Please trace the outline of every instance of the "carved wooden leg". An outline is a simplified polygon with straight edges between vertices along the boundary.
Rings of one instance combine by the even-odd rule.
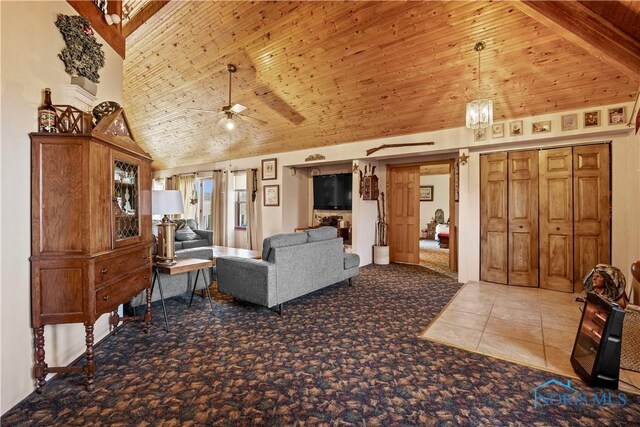
[[[151,288],[147,287],[146,290],[146,304],[145,317],[144,315],[145,321],[145,330],[144,328],[145,333],[149,333],[152,319],[151,314]]]
[[[94,327],[93,323],[85,323],[86,341],[86,357],[85,374],[87,380],[86,387],[88,391],[92,391],[94,387],[95,368],[94,351]]]
[[[37,385],[36,391],[41,394],[44,390],[46,374],[47,374],[47,364],[45,363],[44,334],[44,326],[39,326],[41,327],[34,328],[35,338],[35,345],[36,351],[35,356],[36,360],[34,372],[37,381],[36,385]]]

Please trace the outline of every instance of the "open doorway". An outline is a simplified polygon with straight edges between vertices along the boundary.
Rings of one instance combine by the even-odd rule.
[[[453,278],[457,278],[457,245],[456,230],[457,219],[454,187],[455,185],[455,159],[442,160],[408,164],[388,165],[387,186],[389,197],[389,233],[390,257],[392,262],[401,262],[421,265]]]
[[[454,224],[451,220],[450,166],[449,162],[420,165],[420,238],[419,242],[420,256],[420,265],[453,278],[457,278],[457,273],[450,268],[450,228]]]

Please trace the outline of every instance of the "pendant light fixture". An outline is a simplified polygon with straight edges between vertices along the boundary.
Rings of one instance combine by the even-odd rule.
[[[467,104],[466,113],[466,127],[471,129],[486,128],[493,124],[493,104],[491,99],[478,99],[472,101]],[[481,87],[481,62],[480,60],[481,52],[487,45],[482,41],[480,41],[475,44],[474,49],[478,54],[478,97],[481,97],[482,90]]]

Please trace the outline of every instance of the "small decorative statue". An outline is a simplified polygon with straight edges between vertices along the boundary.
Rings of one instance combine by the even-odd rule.
[[[602,296],[614,303],[616,303],[623,309],[626,307],[628,299],[625,291],[626,285],[626,279],[620,270],[613,266],[605,264],[597,264],[583,279],[585,292],[592,292]]]
[[[99,83],[100,77],[98,73],[99,69],[105,65],[105,58],[102,49],[102,45],[97,42],[93,34],[93,31],[87,19],[81,16],[72,16],[59,14],[55,24],[59,29],[64,39],[66,46],[58,56],[65,63],[65,71],[73,76],[78,76],[85,77],[95,83]]]

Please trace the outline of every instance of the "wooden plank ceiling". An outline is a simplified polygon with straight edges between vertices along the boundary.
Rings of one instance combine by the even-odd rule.
[[[639,83],[531,18],[508,2],[189,2],[172,0],[128,37],[124,76],[125,108],[138,142],[155,158],[153,169],[158,169],[338,144],[366,139],[464,126],[465,104],[478,96],[478,58],[472,47],[477,41],[485,40],[487,47],[482,56],[482,94],[494,100],[494,121],[634,100]],[[232,133],[215,126],[220,117],[215,112],[227,104],[228,62],[239,68],[233,77],[232,102],[248,107],[244,113],[268,122],[265,126],[240,121]],[[632,2],[620,2],[629,12],[616,18],[611,8],[599,10],[597,3],[589,6],[595,12],[620,21],[621,29],[638,39],[640,7]],[[190,108],[210,110],[214,113],[194,111]]]

